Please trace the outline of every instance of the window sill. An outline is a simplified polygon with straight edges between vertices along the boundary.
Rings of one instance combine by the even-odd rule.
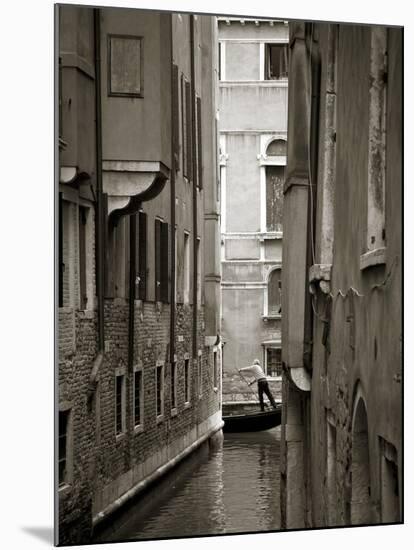
[[[218,388],[216,387],[213,388],[214,393],[218,393]]]
[[[94,309],[87,309],[83,310],[78,310],[78,314],[79,313],[81,318],[86,319],[90,319],[90,320],[94,318],[95,314],[96,313]]]
[[[386,262],[386,247],[381,247],[367,252],[360,256],[360,270],[362,271],[370,267],[380,265],[384,265]]]
[[[62,496],[67,494],[71,491],[72,487],[69,483],[62,484],[64,485],[59,486],[58,491],[59,496]]]
[[[275,88],[279,87],[288,88],[288,78],[284,79],[267,79],[259,80],[261,79],[253,80],[219,80],[219,86],[223,87],[240,86],[271,87],[275,87]]]
[[[267,378],[267,380],[271,382],[275,382],[282,381],[282,375],[273,377],[268,375]]]
[[[191,407],[191,402],[185,402],[184,407],[184,409],[187,409]]]
[[[124,439],[126,435],[124,431],[123,433],[116,434],[115,439],[116,442],[118,442]]]
[[[164,420],[164,415],[162,414],[163,415],[158,415],[156,418],[156,424],[159,424],[163,422]]]
[[[143,424],[140,424],[134,427],[134,434],[139,434],[144,432],[144,428]]]
[[[63,307],[59,307],[59,313],[66,314],[72,313],[74,311],[73,308],[74,307],[68,306],[61,306]]]
[[[173,408],[172,410],[171,408],[171,417],[173,417],[177,416],[178,412],[177,408]]]
[[[271,315],[263,315],[262,318],[263,321],[266,322],[269,320],[279,320],[283,317],[282,316],[281,314],[275,314]]]

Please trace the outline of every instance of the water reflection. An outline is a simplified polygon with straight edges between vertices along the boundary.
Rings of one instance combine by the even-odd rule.
[[[279,472],[280,428],[264,432],[244,434],[226,434],[223,443],[217,447],[211,448],[206,444],[190,457],[146,494],[130,505],[103,531],[96,538],[96,542],[120,540],[162,538],[216,534],[276,530],[280,528],[279,489]]]

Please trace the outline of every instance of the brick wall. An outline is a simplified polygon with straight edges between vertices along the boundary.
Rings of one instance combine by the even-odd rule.
[[[219,409],[219,393],[212,390],[213,358],[211,350],[204,347],[204,311],[200,310],[198,326],[199,347],[202,351],[202,398],[198,396],[198,373],[197,362],[192,362],[192,306],[178,305],[176,317],[176,347],[177,383],[176,412],[171,413],[171,368],[169,357],[170,305],[150,302],[135,302],[135,331],[134,364],[140,364],[143,372],[144,397],[143,414],[143,431],[134,432],[133,419],[133,374],[128,372],[128,304],[126,300],[114,299],[105,301],[105,331],[106,353],[100,376],[100,442],[95,451],[96,464],[94,513],[99,512],[104,498],[100,496],[118,479],[124,478],[137,465],[142,463],[191,430]],[[116,437],[115,432],[115,369],[125,366],[126,386],[126,434]],[[156,361],[164,361],[164,414],[161,420],[156,417]],[[185,404],[184,391],[184,359],[188,352],[190,360],[191,384],[189,404]],[[125,485],[126,490],[131,487]]]
[[[90,374],[92,364],[97,352],[97,312],[77,312],[69,311],[60,315],[59,362],[59,404],[70,407],[72,423],[70,436],[72,440],[71,451],[72,457],[67,458],[73,463],[73,470],[69,484],[59,490],[59,540],[60,544],[85,542],[90,537],[92,514],[91,483],[93,476],[93,464],[91,460],[95,437],[94,426],[94,410],[93,403],[88,403],[86,390]],[[70,339],[71,345],[66,344]],[[70,338],[66,335],[70,332]]]

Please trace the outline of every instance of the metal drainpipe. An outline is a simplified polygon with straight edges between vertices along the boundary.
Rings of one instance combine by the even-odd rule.
[[[320,80],[321,76],[320,57],[319,52],[312,47],[310,54],[311,72],[311,81],[310,85],[311,99],[311,107],[310,120],[311,128],[309,148],[310,160],[310,175],[312,183],[312,187],[309,192],[313,194],[311,200],[308,201],[308,227],[307,266],[308,268],[314,263],[314,259],[312,255],[312,249],[315,245],[316,219],[317,180],[318,170],[319,119],[320,91]],[[314,316],[311,301],[312,297],[309,292],[306,292],[305,311],[305,334],[304,365],[311,372],[312,366],[313,326]],[[308,269],[306,271],[306,289],[308,286]],[[312,44],[313,38],[313,28],[310,38]]]
[[[176,303],[175,288],[175,272],[176,268],[175,261],[175,238],[176,230],[175,225],[176,221],[175,202],[175,191],[176,169],[175,161],[174,138],[174,124],[175,122],[173,114],[175,109],[174,100],[179,90],[174,90],[173,53],[173,13],[170,16],[170,45],[171,55],[170,59],[171,81],[171,164],[170,187],[170,206],[171,210],[170,214],[171,220],[171,283],[170,316],[170,364],[172,365],[174,361],[175,349],[175,307]]]
[[[190,15],[190,40],[191,84],[191,90],[192,136],[192,168],[193,200],[193,358],[197,359],[197,273],[198,269],[197,260],[197,213],[198,215],[197,206],[196,169],[196,131],[195,118],[196,114],[195,109],[195,62],[194,39],[194,15]]]
[[[129,262],[130,266],[129,273],[129,308],[128,331],[128,367],[129,373],[133,373],[135,334],[135,291],[136,269],[136,214],[129,215],[130,229],[130,253]]]
[[[101,61],[100,54],[100,9],[94,9],[94,34],[95,56],[95,114],[96,122],[95,126],[96,132],[96,183],[97,197],[96,244],[96,280],[98,303],[98,352],[94,361],[89,381],[89,393],[90,395],[96,390],[98,373],[104,357],[104,257],[105,250],[104,247],[104,240],[105,222],[104,217],[102,181],[102,131],[101,108],[101,74],[100,65]]]

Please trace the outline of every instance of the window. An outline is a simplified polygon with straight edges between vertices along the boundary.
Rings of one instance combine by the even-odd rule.
[[[115,432],[117,436],[123,434],[125,431],[125,374],[117,374],[115,377]]]
[[[286,157],[287,155],[287,144],[286,140],[280,139],[274,139],[268,146],[266,150],[266,155],[272,157],[280,157],[278,156]]]
[[[156,368],[156,414],[157,418],[162,417],[164,413],[164,394],[163,365],[157,365]]]
[[[69,430],[71,409],[59,411],[58,441],[58,459],[59,481],[59,485],[60,487],[68,483],[70,478],[69,473],[70,452],[69,441]]]
[[[169,274],[168,247],[168,224],[156,218],[155,223],[155,297],[156,301],[161,302],[168,303],[169,299],[169,290],[168,286]]]
[[[177,403],[177,390],[176,383],[177,373],[176,362],[174,361],[171,365],[171,388],[170,386],[171,392],[171,409],[176,409]]]
[[[336,438],[336,429],[334,425],[328,421],[327,424],[327,440],[326,463],[326,484],[327,492],[328,518],[329,526],[338,526],[337,519],[338,506],[337,495],[337,476],[336,471],[337,465]]]
[[[201,350],[199,350],[198,355],[198,359],[197,363],[198,367],[198,393],[200,399],[202,395],[203,386],[202,381],[203,374],[202,363],[202,354]]]
[[[197,270],[197,307],[200,307],[201,305],[201,261],[200,238],[197,238],[196,245]]]
[[[399,482],[398,471],[398,456],[396,448],[392,444],[380,437],[379,439],[380,447],[380,459],[381,463],[380,467],[381,481],[381,520],[385,523],[395,523],[401,521],[400,514]]]
[[[278,231],[278,232],[282,231],[283,213],[283,189],[285,178],[285,166],[265,166],[266,174],[266,231],[271,232]]]
[[[213,350],[213,384],[214,388],[218,388],[218,372],[217,353],[217,349]]]
[[[189,360],[187,357],[184,362],[184,393],[185,403],[189,403],[190,399],[190,379],[189,364]]]
[[[266,44],[265,63],[265,80],[273,80],[286,79],[288,76],[288,44]]]
[[[282,370],[281,349],[279,348],[266,348],[266,365],[267,375],[270,377],[280,377],[282,374]]]
[[[270,316],[281,315],[281,304],[282,288],[281,269],[275,269],[269,274],[268,287],[268,310],[267,314]]]
[[[189,303],[190,289],[190,256],[189,237],[189,233],[184,232],[184,303],[187,304]]]
[[[142,426],[143,422],[143,372],[140,368],[134,371],[134,390],[133,394],[134,398],[133,404],[134,422],[134,427],[136,428]]]
[[[136,272],[138,276],[136,290],[136,296],[140,300],[146,301],[147,297],[147,214],[141,211],[138,214],[138,250],[136,256],[138,263]]]

